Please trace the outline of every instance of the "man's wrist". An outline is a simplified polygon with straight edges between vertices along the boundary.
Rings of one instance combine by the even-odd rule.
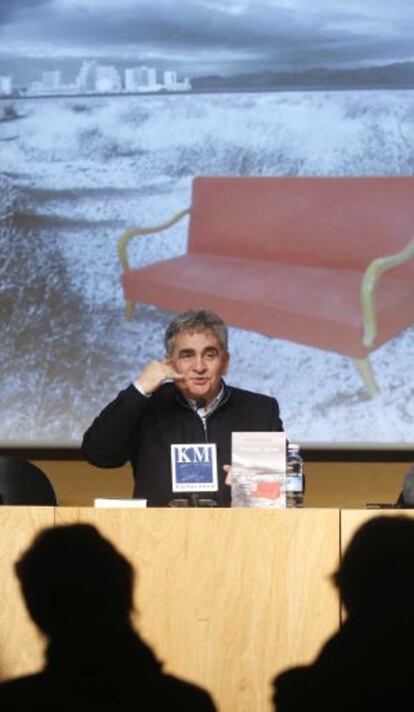
[[[133,385],[140,394],[145,397],[148,398],[151,396],[151,393],[146,393],[139,380],[137,379],[132,382]]]

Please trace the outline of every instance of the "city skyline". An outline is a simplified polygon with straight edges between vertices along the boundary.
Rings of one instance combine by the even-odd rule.
[[[119,0],[115,12],[109,0],[15,0],[0,6],[0,74],[7,75],[13,66],[17,83],[34,81],[33,73],[48,69],[52,60],[64,74],[73,71],[74,64],[94,58],[102,64],[117,64],[124,69],[130,64],[151,65],[162,71],[172,65],[181,76],[200,76],[219,73],[227,76],[243,72],[278,71],[301,71],[318,66],[336,69],[348,69],[414,60],[412,38],[414,27],[414,8],[404,0],[395,0],[390,7],[388,0],[350,0],[346,3],[333,0],[246,0],[181,0],[179,13],[174,0],[159,0],[156,6],[148,0]]]
[[[95,60],[83,62],[73,82],[63,82],[61,70],[52,67],[41,72],[41,78],[30,83],[27,87],[20,87],[13,81],[13,75],[0,75],[0,96],[10,96],[15,93],[27,96],[82,93],[123,93],[170,91],[187,91],[191,90],[191,84],[187,78],[180,80],[176,71],[170,68],[162,73],[162,79],[158,80],[156,67],[140,66],[126,68],[122,75],[115,65],[100,64]]]

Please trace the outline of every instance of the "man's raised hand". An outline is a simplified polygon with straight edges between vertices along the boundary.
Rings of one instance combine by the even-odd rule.
[[[182,374],[178,373],[171,364],[170,360],[167,357],[161,360],[152,360],[147,364],[137,378],[136,381],[146,395],[149,395],[156,391],[166,380],[181,380],[186,377]]]

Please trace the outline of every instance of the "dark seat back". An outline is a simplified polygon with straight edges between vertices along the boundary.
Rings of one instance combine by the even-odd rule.
[[[0,504],[7,505],[44,505],[57,506],[57,499],[53,487],[45,473],[39,468],[27,460],[19,457],[7,456],[0,456]]]

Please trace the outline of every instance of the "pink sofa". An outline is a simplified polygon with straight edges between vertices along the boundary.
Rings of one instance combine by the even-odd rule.
[[[371,396],[378,388],[368,360],[369,353],[414,323],[414,177],[196,177],[193,182],[191,207],[179,213],[162,225],[149,228],[131,228],[120,237],[118,248],[123,271],[122,283],[128,314],[131,318],[134,303],[143,302],[177,312],[190,308],[205,307],[216,311],[231,325],[353,357]],[[146,267],[130,267],[127,255],[128,243],[133,237],[166,229],[189,213],[190,217],[187,253]]]

